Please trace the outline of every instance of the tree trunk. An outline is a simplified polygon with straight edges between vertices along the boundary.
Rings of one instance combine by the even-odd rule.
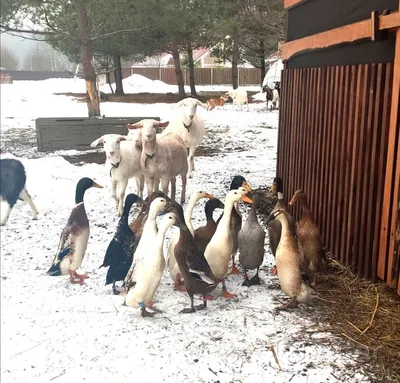
[[[233,89],[237,89],[238,87],[238,71],[239,51],[239,46],[237,38],[236,39],[236,35],[233,40],[232,57],[232,83]]]
[[[265,49],[264,42],[263,40],[260,40],[259,44],[260,50],[259,48],[260,56],[260,62],[261,80],[261,87],[266,73],[265,54]]]
[[[122,76],[121,57],[117,55],[115,56],[114,57],[114,64],[115,68],[114,73],[116,87],[115,94],[124,95],[123,85],[122,80]]]
[[[195,69],[193,57],[193,52],[191,44],[191,42],[189,42],[187,46],[188,59],[189,71],[189,78],[191,93],[192,96],[196,96],[197,95],[195,87]]]
[[[173,42],[171,48],[173,58],[174,62],[176,76],[178,88],[179,90],[179,95],[180,99],[182,99],[186,97],[186,95],[184,87],[184,81],[180,62],[179,51],[176,42]]]
[[[96,75],[93,63],[93,52],[92,41],[90,35],[89,21],[87,13],[86,4],[85,0],[75,0],[75,4],[77,12],[77,17],[80,40],[80,49],[84,75],[86,85],[86,89],[88,112],[89,117],[100,116],[100,102],[96,84]]]
[[[112,87],[110,75],[110,72],[107,72],[106,74],[106,78],[108,85],[109,83],[110,89],[112,94],[114,94],[114,91]]]

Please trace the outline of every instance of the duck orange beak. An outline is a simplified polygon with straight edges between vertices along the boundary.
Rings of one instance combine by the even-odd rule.
[[[214,199],[215,198],[212,194],[206,193],[205,196],[205,198]]]
[[[287,203],[291,206],[293,206],[294,205],[296,201],[296,197],[293,196],[289,203]]]
[[[245,195],[244,194],[241,198],[242,201],[249,203],[253,203],[253,200],[248,197]]]
[[[103,188],[104,187],[100,185],[95,182],[93,182],[93,187],[99,188]]]
[[[277,187],[276,183],[274,183],[270,188],[270,192],[272,193],[276,193]]]
[[[246,181],[245,180],[242,184],[242,188],[243,186],[247,191],[247,192],[251,193],[253,191],[252,189]]]

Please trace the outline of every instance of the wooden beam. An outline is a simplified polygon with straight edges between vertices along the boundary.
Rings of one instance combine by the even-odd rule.
[[[371,40],[374,41],[378,40],[380,36],[378,35],[380,34],[379,27],[379,16],[377,11],[373,11],[372,13],[371,11]]]
[[[350,24],[302,38],[288,42],[283,45],[281,58],[283,62],[289,59],[296,54],[310,50],[322,49],[344,43],[349,43],[364,39],[368,39],[372,37],[372,26],[371,19],[367,19],[362,21]],[[379,16],[378,25],[380,31],[400,27],[400,12],[396,12],[391,14]]]
[[[303,3],[308,0],[284,0],[284,8],[287,9],[294,7]]]
[[[381,220],[380,249],[379,251],[378,274],[380,278],[385,275],[386,261],[387,259],[387,275],[386,280],[389,285],[393,279],[392,272],[392,267],[394,260],[394,255],[395,225],[396,221],[394,216],[397,209],[398,197],[399,167],[394,175],[396,163],[399,162],[399,158],[396,159],[396,139],[399,135],[399,122],[400,92],[400,26],[396,33],[396,38],[392,92],[390,120],[389,127],[388,147],[386,165],[384,196]],[[398,188],[393,191],[393,187]],[[400,1],[399,3],[399,11],[400,9]],[[396,196],[397,200],[393,200]]]

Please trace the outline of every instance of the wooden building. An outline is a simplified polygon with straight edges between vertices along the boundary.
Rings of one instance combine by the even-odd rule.
[[[283,0],[288,16],[287,39],[282,51],[284,65],[281,87],[281,100],[278,147],[277,175],[283,178],[287,199],[300,187],[306,192],[326,244],[333,255],[360,275],[373,280],[381,279],[400,293],[400,128],[399,123],[400,63],[400,0]],[[292,212],[299,218],[298,207]]]

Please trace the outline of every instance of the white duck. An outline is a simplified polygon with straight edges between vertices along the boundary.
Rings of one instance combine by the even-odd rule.
[[[235,203],[241,200],[247,202],[252,203],[253,201],[246,196],[247,192],[245,188],[241,187],[237,189],[229,191],[225,199],[224,213],[218,225],[215,233],[211,239],[205,251],[205,257],[208,262],[215,277],[222,280],[222,293],[224,297],[230,299],[235,298],[235,295],[229,293],[226,288],[224,280],[229,271],[228,267],[231,254],[232,254],[233,243],[232,230],[230,224],[231,213]]]
[[[157,235],[158,230],[156,222],[156,218],[159,212],[165,209],[167,205],[167,199],[160,197],[154,199],[150,205],[148,216],[143,228],[142,234],[134,254],[133,261],[131,266],[124,281],[125,289],[124,293],[127,293],[130,287],[134,284],[135,278],[135,271],[137,264],[147,253],[147,247],[149,243],[153,243]]]
[[[174,253],[176,245],[179,239],[180,231],[175,230],[171,239],[170,244],[168,248],[167,255],[167,263],[170,274],[171,279],[174,281],[175,289],[179,291],[185,292],[186,290],[182,287],[183,281]],[[203,198],[215,198],[210,194],[203,191],[195,191],[191,196],[188,204],[184,214],[185,222],[189,230],[194,238],[194,229],[191,220],[194,207],[199,200]]]
[[[142,236],[141,241],[145,240],[146,250],[146,255],[138,262],[135,270],[136,282],[135,286],[128,291],[125,300],[125,305],[132,307],[141,308],[141,313],[142,317],[154,316],[156,312],[162,312],[153,306],[152,298],[158,287],[165,268],[165,261],[163,253],[163,245],[166,232],[173,224],[185,230],[187,230],[185,225],[179,222],[177,218],[173,213],[168,213],[160,220],[159,229],[155,239],[151,239],[148,243],[146,237]],[[153,312],[146,311],[146,308],[150,308]]]

